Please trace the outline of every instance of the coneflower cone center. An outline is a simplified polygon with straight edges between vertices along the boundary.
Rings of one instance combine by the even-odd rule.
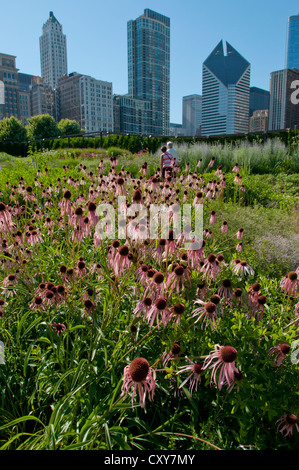
[[[290,346],[289,345],[284,343],[285,344],[281,344],[280,347],[281,350],[283,354],[285,354],[289,353],[290,349]]]
[[[292,271],[288,273],[288,278],[292,281],[296,281],[298,277],[296,272]]]
[[[163,283],[164,279],[164,275],[162,273],[158,272],[156,273],[155,273],[153,277],[153,281],[157,284],[159,284]]]
[[[237,356],[237,352],[236,349],[231,346],[223,346],[220,352],[220,357],[223,361],[227,363],[231,363],[234,362]]]
[[[286,417],[286,419],[287,423],[291,425],[295,425],[297,422],[297,416],[293,414],[288,414]]]
[[[171,351],[173,354],[177,354],[179,353],[181,348],[180,347],[177,343],[174,343],[172,347]]]
[[[155,301],[155,305],[158,310],[164,310],[166,308],[167,302],[165,298],[160,298]]]
[[[224,279],[222,285],[223,283],[223,287],[228,288],[232,287],[231,286],[231,282],[230,279]]]
[[[178,276],[182,276],[184,273],[184,267],[182,266],[177,266],[174,270],[175,274]]]
[[[131,377],[134,382],[141,382],[145,380],[148,374],[149,370],[149,365],[148,361],[144,358],[137,358],[132,361],[130,366],[129,368],[129,372]]]
[[[124,245],[118,248],[120,249],[118,250],[120,255],[123,256],[127,256],[129,253],[129,248],[126,246]]]
[[[216,308],[216,305],[212,302],[208,302],[205,306],[205,308],[207,312],[207,313],[211,314],[215,312]]]
[[[194,373],[199,374],[203,372],[202,368],[202,364],[198,363],[195,363],[193,367],[193,369]]]
[[[182,303],[178,303],[174,305],[174,313],[180,315],[184,312],[185,308],[185,307]]]

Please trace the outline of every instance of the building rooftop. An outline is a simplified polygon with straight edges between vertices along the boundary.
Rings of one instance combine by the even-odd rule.
[[[226,86],[229,84],[233,84],[237,83],[240,78],[250,64],[247,60],[240,55],[228,42],[225,42],[225,51],[223,45],[222,39],[204,62],[211,72],[216,75],[219,80]]]

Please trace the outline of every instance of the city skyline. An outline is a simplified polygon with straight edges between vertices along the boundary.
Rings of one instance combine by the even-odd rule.
[[[39,52],[39,38],[42,32],[42,26],[51,10],[63,27],[63,31],[67,38],[68,58],[68,71],[82,73],[93,76],[97,79],[112,82],[114,94],[126,94],[128,90],[127,63],[127,22],[137,17],[143,9],[148,8],[169,17],[171,23],[170,44],[170,122],[182,123],[182,97],[194,94],[202,94],[202,63],[218,42],[223,39],[232,44],[251,64],[251,86],[269,90],[271,72],[284,68],[287,24],[288,17],[298,14],[295,1],[287,1],[282,5],[278,2],[265,1],[262,5],[255,0],[249,5],[241,5],[234,0],[223,4],[217,1],[212,5],[200,5],[190,0],[184,3],[177,1],[149,1],[141,4],[135,0],[122,4],[119,0],[110,5],[99,5],[93,1],[88,2],[86,10],[76,1],[63,3],[56,0],[41,3],[34,0],[25,4],[17,0],[13,6],[5,4],[1,9],[3,24],[0,33],[2,53],[15,55],[19,72],[41,76]],[[13,30],[13,34],[8,33]]]

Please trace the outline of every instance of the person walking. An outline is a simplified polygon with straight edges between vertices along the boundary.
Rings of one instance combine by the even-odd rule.
[[[173,147],[173,142],[170,142],[170,140],[167,144],[167,152],[171,154],[174,160],[173,164],[176,165],[178,164],[178,156],[177,152]]]
[[[171,175],[173,167],[173,158],[171,154],[167,151],[167,147],[166,146],[162,146],[161,149],[162,154],[161,155],[160,165],[161,169],[161,174],[162,178],[165,178],[166,171],[169,175]]]

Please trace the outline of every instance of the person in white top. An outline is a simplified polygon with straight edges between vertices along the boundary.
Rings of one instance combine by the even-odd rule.
[[[174,160],[174,164],[178,164],[178,156],[177,151],[173,148],[173,144],[172,142],[168,142],[167,145],[167,152],[171,154]]]

